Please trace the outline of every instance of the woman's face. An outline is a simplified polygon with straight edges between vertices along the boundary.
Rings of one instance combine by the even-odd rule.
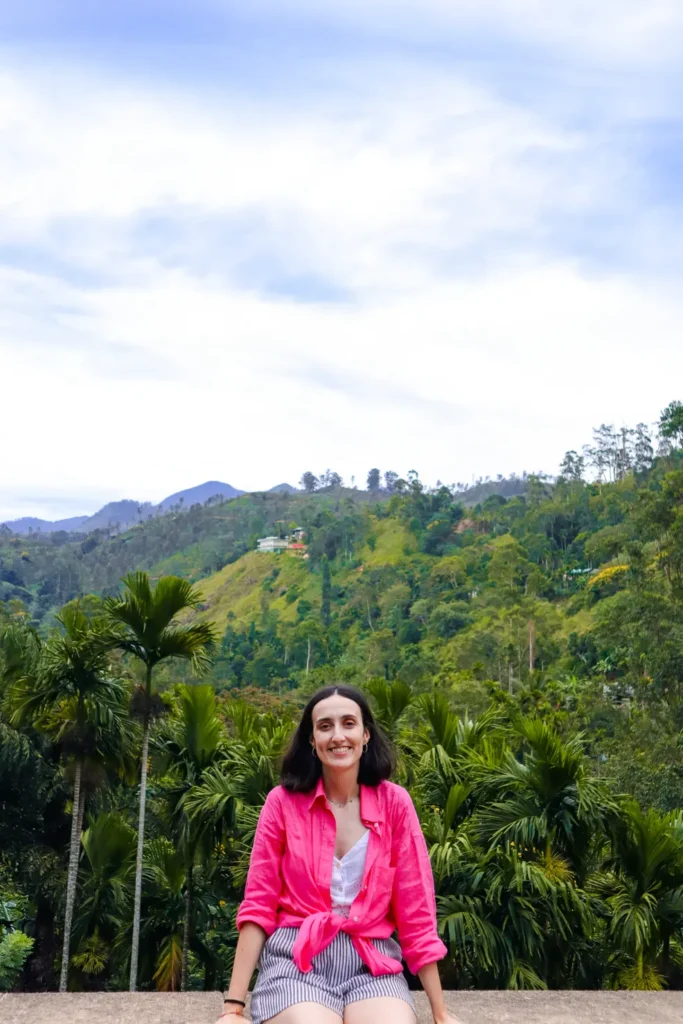
[[[362,713],[358,703],[337,693],[315,704],[312,712],[313,732],[311,742],[322,764],[334,770],[347,770],[358,763],[362,754],[363,746],[370,738],[369,731],[363,726]]]

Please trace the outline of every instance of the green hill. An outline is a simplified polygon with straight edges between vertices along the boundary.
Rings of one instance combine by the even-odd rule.
[[[669,551],[680,506],[676,482],[683,462],[682,447],[661,442],[659,457],[640,427],[623,435],[601,426],[596,447],[584,453],[601,476],[587,481],[582,457],[568,453],[557,481],[523,475],[524,494],[492,494],[469,506],[455,487],[426,488],[413,472],[388,495],[338,487],[312,493],[279,491],[244,495],[228,502],[211,502],[150,520],[119,535],[101,531],[75,542],[68,537],[0,538],[0,598],[22,600],[40,628],[47,627],[56,608],[80,594],[114,592],[125,573],[144,568],[154,577],[175,573],[199,583],[203,596],[200,617],[215,621],[223,638],[213,675],[218,689],[294,689],[317,679],[342,677],[362,682],[376,676],[424,688],[436,685],[465,690],[469,703],[483,704],[491,682],[514,694],[543,679],[586,681],[627,700],[640,693],[676,702],[683,678],[683,630],[679,563]],[[296,525],[305,531],[306,558],[255,551],[258,536],[289,534]]]
[[[256,538],[295,525],[306,526],[320,514],[343,515],[345,510],[362,507],[375,499],[364,491],[336,488],[311,495],[280,490],[245,495],[226,501],[211,500],[149,518],[121,532],[110,524],[81,538],[65,532],[18,537],[0,527],[0,600],[20,599],[29,606],[32,616],[38,621],[79,594],[90,593],[108,594],[116,591],[125,573],[143,569],[157,575],[172,573],[199,580],[237,559],[255,546]]]

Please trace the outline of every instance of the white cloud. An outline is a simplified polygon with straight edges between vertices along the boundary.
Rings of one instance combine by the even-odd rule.
[[[588,165],[588,139],[558,128],[451,75],[404,69],[386,65],[382,83],[373,82],[374,93],[342,108],[324,98],[301,111],[273,99],[261,103],[225,98],[133,91],[112,83],[66,80],[55,91],[53,78],[5,76],[0,117],[1,232],[5,242],[37,243],[92,270],[133,271],[140,282],[154,268],[137,253],[129,233],[144,214],[188,215],[193,229],[201,217],[258,216],[267,230],[269,245],[280,262],[343,278],[343,285],[355,289],[422,286],[421,267],[407,257],[410,250],[431,246],[463,252],[494,232],[500,235],[535,229],[549,209],[580,215],[624,168],[612,161],[598,169]],[[64,224],[75,225],[65,238]]]
[[[93,494],[156,500],[183,486],[218,477],[243,488],[266,487],[327,466],[362,479],[371,463],[402,471],[416,466],[428,481],[466,479],[473,473],[555,468],[565,448],[582,444],[597,421],[654,418],[683,368],[679,342],[681,302],[664,284],[611,271],[589,274],[578,257],[552,241],[555,220],[580,222],[629,199],[634,173],[618,148],[596,150],[596,139],[514,105],[452,73],[386,64],[363,95],[338,89],[296,107],[270,94],[259,99],[127,85],[61,68],[5,71],[0,93],[0,243],[11,255],[0,268],[0,334],[5,422],[20,425],[21,444],[6,446],[4,454],[5,517],[18,513],[20,494]],[[350,296],[345,303],[326,303],[278,297],[263,281],[269,275],[317,276]],[[149,241],[144,224],[152,215],[162,221],[162,232]],[[671,245],[663,230],[648,244]]]
[[[565,0],[553,3],[542,0],[347,0],[342,5],[333,0],[252,0],[258,10],[282,14],[283,10],[304,14],[318,21],[327,20],[371,29],[385,36],[404,36],[408,38],[456,38],[465,31],[477,30],[499,38],[516,39],[527,47],[534,44],[556,53],[583,55],[592,59],[655,65],[680,55],[683,39],[683,10],[678,0],[651,0],[647,5],[638,0]],[[208,7],[225,7],[225,0],[208,0]]]

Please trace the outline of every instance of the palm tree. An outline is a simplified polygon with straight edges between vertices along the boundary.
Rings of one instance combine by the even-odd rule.
[[[424,714],[410,738],[414,777],[413,790],[435,873],[439,926],[451,945],[450,984],[480,987],[539,988],[557,984],[563,965],[579,983],[596,979],[597,900],[577,886],[577,873],[583,874],[599,859],[599,840],[611,805],[602,787],[590,775],[580,741],[565,743],[553,730],[536,721],[521,720],[505,731],[500,712],[493,709],[472,722],[458,718],[451,710],[445,697],[437,693],[418,697],[414,706]]]
[[[406,683],[400,680],[389,683],[380,677],[372,678],[365,686],[373,698],[375,703],[375,717],[386,734],[395,742],[398,728],[403,715],[414,700],[414,696],[410,686]]]
[[[73,767],[73,794],[62,957],[59,991],[67,991],[70,942],[76,891],[84,804],[83,775],[86,762],[92,758],[98,760],[105,757],[123,743],[124,729],[125,686],[108,674],[108,651],[112,642],[111,626],[102,620],[88,618],[77,603],[66,606],[57,617],[62,632],[56,632],[36,650],[33,642],[28,644],[25,670],[21,672],[17,658],[13,662],[11,679],[5,691],[5,703],[9,711],[9,722],[16,727],[30,723],[38,730],[47,733],[61,748],[68,765]]]
[[[269,791],[278,783],[280,762],[295,725],[284,714],[260,713],[250,706],[242,703],[230,702],[225,705],[224,711],[236,734],[227,746],[222,767],[229,775],[234,790],[245,803],[260,807]]]
[[[677,812],[663,816],[652,810],[643,812],[635,802],[628,802],[611,824],[612,854],[606,865],[607,873],[595,878],[592,886],[606,900],[610,921],[610,933],[622,954],[616,958],[617,983],[629,989],[661,989],[671,969],[674,950],[676,960],[680,964],[683,952],[683,814]]]
[[[206,843],[215,844],[228,836],[234,840],[231,851],[237,855],[237,861],[230,867],[235,886],[244,885],[252,844],[260,810],[267,794],[277,783],[280,761],[293,729],[293,723],[276,715],[258,713],[252,706],[232,701],[223,708],[234,730],[234,736],[228,743],[220,759],[205,769],[197,783],[183,796],[183,809],[194,826],[204,834]]]
[[[178,618],[181,614],[197,607],[201,599],[200,592],[187,581],[175,576],[161,577],[153,589],[147,573],[139,572],[122,578],[126,591],[122,597],[106,599],[106,607],[110,621],[122,629],[117,646],[140,660],[145,667],[145,681],[142,700],[143,739],[142,743],[138,834],[129,991],[136,991],[139,953],[140,921],[147,773],[153,691],[153,671],[160,662],[170,658],[188,659],[194,670],[199,671],[208,665],[210,653],[216,645],[215,626],[211,623],[182,624]]]
[[[485,856],[488,904],[493,908],[493,921],[500,926],[509,944],[507,976],[500,981],[508,987],[557,985],[566,972],[572,973],[580,984],[596,974],[595,947],[597,901],[583,888],[591,870],[598,866],[608,818],[616,809],[602,781],[592,777],[580,736],[564,741],[552,727],[537,719],[518,719],[509,734],[516,746],[473,760],[470,778],[478,798],[472,822]]]
[[[192,686],[184,684],[178,687],[179,699],[176,712],[156,738],[155,745],[169,765],[172,782],[167,794],[171,808],[171,814],[179,849],[185,861],[185,911],[182,946],[181,991],[186,989],[192,914],[193,876],[198,853],[204,839],[203,860],[209,860],[212,846],[206,844],[207,834],[198,818],[190,819],[186,813],[183,799],[201,779],[204,771],[217,761],[224,746],[223,727],[217,711],[215,693],[212,686]]]
[[[147,959],[154,955],[154,981],[158,991],[176,991],[182,976],[182,942],[180,933],[184,916],[184,900],[183,893],[187,884],[186,860],[183,852],[176,849],[171,841],[164,837],[158,837],[149,842],[145,866],[146,886],[144,931]]]
[[[552,726],[539,719],[521,717],[513,727],[512,736],[521,741],[517,756],[509,747],[498,764],[481,764],[474,777],[490,800],[478,816],[478,825],[481,836],[492,845],[515,844],[517,851],[534,849],[559,871],[563,870],[560,860],[583,883],[596,854],[594,840],[603,833],[609,816],[617,808],[603,781],[592,776],[590,766],[585,756],[582,735],[563,740]]]
[[[113,947],[120,944],[119,937],[125,934],[125,922],[129,905],[129,882],[133,872],[136,842],[135,832],[118,812],[103,812],[90,822],[82,837],[84,855],[81,871],[81,895],[74,925],[74,937],[78,944],[78,951],[72,962],[87,975],[97,975],[104,970]]]
[[[420,695],[413,701],[413,708],[419,716],[417,726],[405,738],[404,747],[410,751],[425,803],[445,806],[451,789],[455,785],[468,782],[471,777],[473,764],[480,758],[485,764],[495,760],[495,742],[499,732],[499,714],[496,709],[488,710],[475,720],[460,718],[451,708],[445,695],[440,693]]]

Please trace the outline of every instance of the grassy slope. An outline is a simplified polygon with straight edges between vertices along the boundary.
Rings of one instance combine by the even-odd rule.
[[[373,568],[385,565],[397,565],[406,557],[416,552],[418,546],[416,537],[406,527],[402,522],[396,519],[378,519],[371,517],[374,521],[373,533],[376,539],[374,550],[367,544],[362,549],[360,557],[364,566]]]
[[[311,573],[305,561],[285,553],[277,555],[253,551],[198,583],[203,599],[199,619],[215,621],[220,630],[224,629],[230,612],[234,615],[236,622],[246,624],[253,620],[258,621],[261,615],[261,602],[264,580],[276,567],[280,571],[267,596],[270,609],[276,611],[282,622],[296,621],[297,604],[286,600],[286,593],[296,586],[298,597],[309,600],[314,607],[320,602],[320,579],[318,574]],[[363,568],[375,568],[385,565],[395,565],[417,550],[416,538],[396,519],[379,519],[373,530],[376,540],[374,551],[366,544],[359,554]],[[360,566],[340,572],[338,578],[341,582],[345,576],[358,574]]]
[[[149,571],[151,578],[156,579],[163,575],[177,575],[195,582],[203,577],[201,568],[202,560],[201,556],[202,550],[201,545],[197,543],[180,550],[175,554],[154,564]]]
[[[247,623],[253,620],[258,621],[261,614],[261,598],[264,581],[276,566],[280,571],[268,596],[270,607],[278,611],[281,619],[286,621],[296,619],[296,603],[286,604],[285,595],[288,589],[295,585],[300,591],[300,596],[312,600],[318,596],[319,583],[308,571],[304,561],[286,554],[279,555],[262,553],[253,551],[197,584],[203,596],[203,606],[199,618],[214,620],[220,628],[224,628],[230,611],[238,622]]]

